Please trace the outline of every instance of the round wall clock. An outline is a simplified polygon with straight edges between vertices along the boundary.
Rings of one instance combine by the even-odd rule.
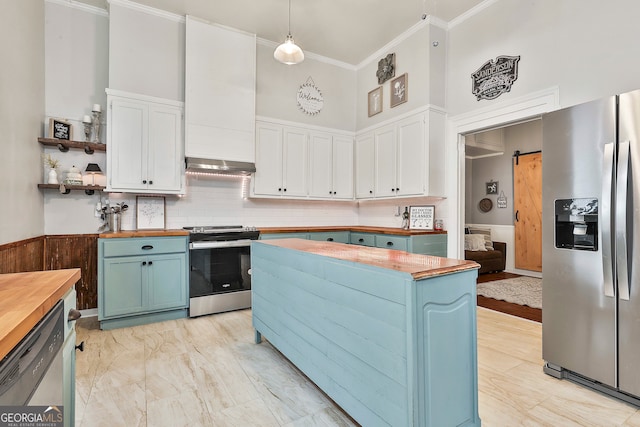
[[[305,83],[301,85],[297,93],[297,104],[300,109],[307,114],[312,115],[318,114],[323,107],[324,101],[322,94],[319,88],[316,86],[311,77],[309,77]]]

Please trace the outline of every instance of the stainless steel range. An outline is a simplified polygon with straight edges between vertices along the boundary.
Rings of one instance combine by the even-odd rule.
[[[258,239],[259,231],[254,227],[232,226],[197,226],[183,228],[190,231],[190,280],[189,285],[190,299],[189,316],[194,317],[209,314],[241,309],[251,307],[251,276],[250,245],[252,240]]]

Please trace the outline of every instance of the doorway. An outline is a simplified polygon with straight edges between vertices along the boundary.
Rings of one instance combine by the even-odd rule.
[[[543,114],[560,108],[558,86],[546,89],[513,99],[494,103],[472,111],[459,114],[450,118],[450,132],[448,148],[449,152],[448,157],[455,164],[450,164],[451,170],[457,170],[457,176],[453,184],[451,196],[456,208],[452,210],[455,217],[450,218],[451,224],[448,233],[449,257],[464,259],[464,228],[466,211],[467,181],[465,163],[465,135],[475,133],[484,129],[497,128],[538,118]]]

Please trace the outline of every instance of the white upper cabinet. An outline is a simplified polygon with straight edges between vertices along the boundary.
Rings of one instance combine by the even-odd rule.
[[[256,35],[209,23],[187,16],[186,21],[185,98],[185,155],[189,157],[247,162],[255,162],[255,92],[256,70]]]
[[[416,113],[405,118],[379,127],[357,137],[356,142],[356,199],[425,196],[443,197],[444,193],[444,165],[445,161],[444,136],[444,113],[430,109],[425,112]]]
[[[426,138],[425,127],[425,117],[423,113],[400,121],[397,126],[397,142],[396,157],[397,161],[396,180],[396,196],[407,196],[424,194],[425,190],[424,185],[425,171],[428,160],[425,155],[427,146],[429,143]]]
[[[107,90],[108,97],[107,126],[107,191],[178,194],[183,192],[184,174],[183,170],[182,103],[174,101],[115,91]]]
[[[261,196],[286,197],[305,197],[307,193],[307,176],[308,150],[307,135],[303,130],[266,123],[259,123],[257,127],[256,154],[256,172],[253,180],[253,194]]]
[[[374,198],[375,180],[375,142],[373,133],[360,135],[356,138],[355,157],[355,175],[356,199],[370,198]]]
[[[311,132],[310,137],[309,196],[316,198],[345,199],[353,199],[353,139],[345,136],[332,135],[328,133],[319,133]]]
[[[332,177],[333,199],[354,199],[354,160],[353,137],[338,136],[334,136],[332,150]]]
[[[389,125],[375,131],[375,197],[388,197],[396,195],[396,125]]]

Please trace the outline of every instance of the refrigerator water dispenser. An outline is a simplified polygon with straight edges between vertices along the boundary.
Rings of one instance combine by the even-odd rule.
[[[579,250],[598,251],[598,202],[597,198],[574,198],[572,199],[557,199],[555,202],[555,244],[556,248]]]

